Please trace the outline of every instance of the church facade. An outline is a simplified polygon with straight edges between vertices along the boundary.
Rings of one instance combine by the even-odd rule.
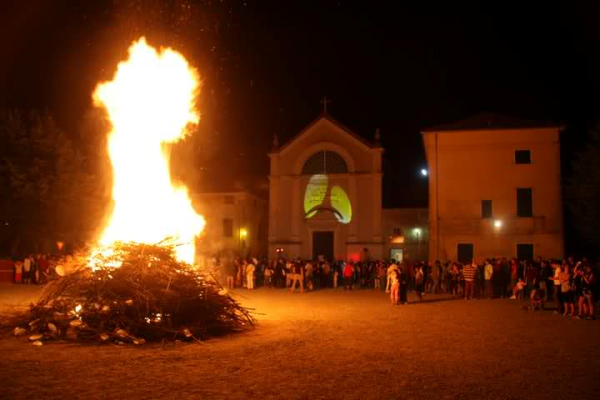
[[[377,259],[385,256],[382,223],[382,154],[384,150],[379,143],[377,133],[373,142],[367,141],[350,130],[325,112],[287,143],[280,147],[276,141],[270,154],[268,251],[271,258],[282,256],[290,258],[316,259],[322,257],[329,259]]]

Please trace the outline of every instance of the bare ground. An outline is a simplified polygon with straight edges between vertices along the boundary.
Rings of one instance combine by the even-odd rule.
[[[348,292],[333,290],[293,295],[281,290],[260,290],[253,292],[241,291],[243,303],[261,313],[256,329],[247,333],[209,340],[203,344],[167,345],[148,345],[142,348],[57,343],[35,348],[24,339],[3,336],[0,340],[0,397],[14,399],[315,399],[429,399],[532,399],[544,398],[585,399],[600,398],[600,322],[568,320],[550,312],[525,312],[520,302],[505,300],[449,300],[441,296],[429,296],[424,303],[392,307],[383,293],[366,290]],[[13,305],[23,305],[35,298],[35,288],[0,286],[0,310],[5,312]]]

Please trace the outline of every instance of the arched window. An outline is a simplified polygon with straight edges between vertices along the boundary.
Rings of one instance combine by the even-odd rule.
[[[344,159],[337,153],[325,150],[316,153],[309,157],[303,166],[302,173],[311,175],[318,174],[324,174],[347,173],[348,171],[347,165]]]

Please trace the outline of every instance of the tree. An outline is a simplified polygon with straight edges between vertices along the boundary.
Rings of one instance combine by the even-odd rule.
[[[92,220],[97,215],[103,199],[98,194],[100,188],[96,183],[96,178],[86,166],[85,156],[56,124],[51,114],[47,112],[12,110],[1,110],[0,115],[0,170],[2,178],[0,185],[2,198],[0,213],[9,229],[4,229],[4,248],[8,247],[13,255],[25,252],[49,251],[56,240],[74,244],[91,238],[93,226],[98,222]]]
[[[573,171],[572,176],[568,179],[566,187],[566,195],[567,205],[573,219],[573,226],[577,231],[584,244],[591,246],[597,249],[600,245],[600,232],[598,229],[598,221],[600,221],[600,132],[597,128],[589,131],[589,140],[585,150],[578,155],[573,162],[572,167]]]

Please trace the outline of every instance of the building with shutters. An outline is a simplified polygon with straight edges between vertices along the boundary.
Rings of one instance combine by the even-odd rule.
[[[531,259],[538,256],[556,258],[563,258],[563,223],[561,189],[560,146],[559,137],[561,125],[534,122],[493,114],[484,113],[457,122],[428,129],[422,132],[429,170],[429,259],[468,261],[466,260],[501,256]]]

